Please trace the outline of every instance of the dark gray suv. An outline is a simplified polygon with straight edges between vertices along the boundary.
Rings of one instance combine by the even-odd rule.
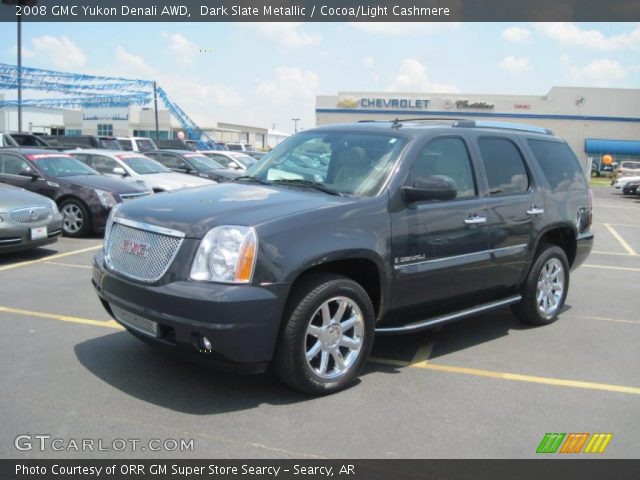
[[[413,332],[509,304],[518,318],[535,325],[555,321],[568,293],[570,271],[583,263],[593,246],[591,197],[585,174],[568,144],[545,129],[520,125],[459,120],[450,122],[402,121],[331,125],[301,132],[281,144],[245,175],[231,183],[146,198],[114,208],[105,235],[104,251],[94,256],[93,283],[107,311],[139,339],[210,363],[247,371],[261,371],[271,366],[282,382],[310,394],[330,393],[348,386],[360,372],[368,357],[375,334]]]

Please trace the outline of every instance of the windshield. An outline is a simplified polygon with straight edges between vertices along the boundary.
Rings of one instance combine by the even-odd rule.
[[[121,150],[123,149],[120,143],[117,139],[113,138],[109,138],[101,137],[100,141],[104,149],[115,150]]]
[[[184,154],[183,155],[187,160],[195,169],[199,171],[204,170],[219,169],[223,169],[224,167],[214,160],[205,155],[199,154]]]
[[[119,156],[120,159],[130,168],[136,173],[141,175],[172,172],[171,171],[156,161],[146,157],[140,156]]]
[[[386,180],[401,151],[407,143],[406,138],[397,135],[345,132],[341,131],[329,132],[315,132],[311,131],[297,134],[280,144],[264,158],[250,169],[248,177],[273,183],[297,180],[313,182],[340,193],[357,196],[374,196]]]
[[[152,141],[148,139],[138,139],[134,141],[136,141],[138,148],[139,151],[144,152],[157,150],[157,148],[153,141]]]
[[[122,150],[128,151],[132,151],[133,149],[132,141],[127,139],[119,139],[118,141],[120,145]]]
[[[243,154],[231,153],[230,155],[233,159],[235,161],[241,164],[246,168],[248,168],[252,166],[257,163],[256,159],[248,155]]]
[[[39,169],[44,172],[47,176],[56,177],[64,177],[80,175],[99,175],[99,173],[77,159],[71,156],[63,156],[52,154],[38,154],[34,155],[27,155],[27,158],[34,161]]]

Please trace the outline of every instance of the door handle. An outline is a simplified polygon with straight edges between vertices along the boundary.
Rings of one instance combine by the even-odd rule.
[[[465,219],[464,222],[465,224],[470,225],[486,223],[487,221],[486,217],[482,217],[475,215],[475,216]]]
[[[525,212],[529,215],[539,215],[544,213],[544,209],[536,207],[537,206],[533,205]]]

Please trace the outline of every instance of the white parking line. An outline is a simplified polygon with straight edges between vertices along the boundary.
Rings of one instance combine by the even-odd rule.
[[[614,226],[629,227],[636,228],[640,228],[640,224],[626,224],[614,223],[610,223],[608,224]]]
[[[55,262],[47,261],[48,262],[43,262],[46,264],[60,266],[72,267],[77,268],[89,269],[93,268],[89,265],[70,264],[68,263]]]
[[[604,222],[604,226],[611,234],[621,245],[629,254],[629,255],[636,256],[638,255],[634,250],[622,237],[610,224]]]
[[[581,266],[589,268],[606,269],[616,270],[629,271],[640,272],[640,268],[620,267],[608,266],[602,265],[584,264]]]
[[[82,253],[96,250],[102,248],[102,244],[99,245],[59,254],[50,256],[35,260],[20,262],[0,267],[0,271],[3,271],[11,269],[50,261],[51,260]]]

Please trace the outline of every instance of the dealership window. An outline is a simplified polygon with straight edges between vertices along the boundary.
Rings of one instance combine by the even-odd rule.
[[[64,134],[64,135],[69,136],[75,136],[82,135],[82,133],[81,129],[65,129]]]
[[[113,125],[111,124],[98,124],[97,127],[97,134],[100,136],[113,136]]]

